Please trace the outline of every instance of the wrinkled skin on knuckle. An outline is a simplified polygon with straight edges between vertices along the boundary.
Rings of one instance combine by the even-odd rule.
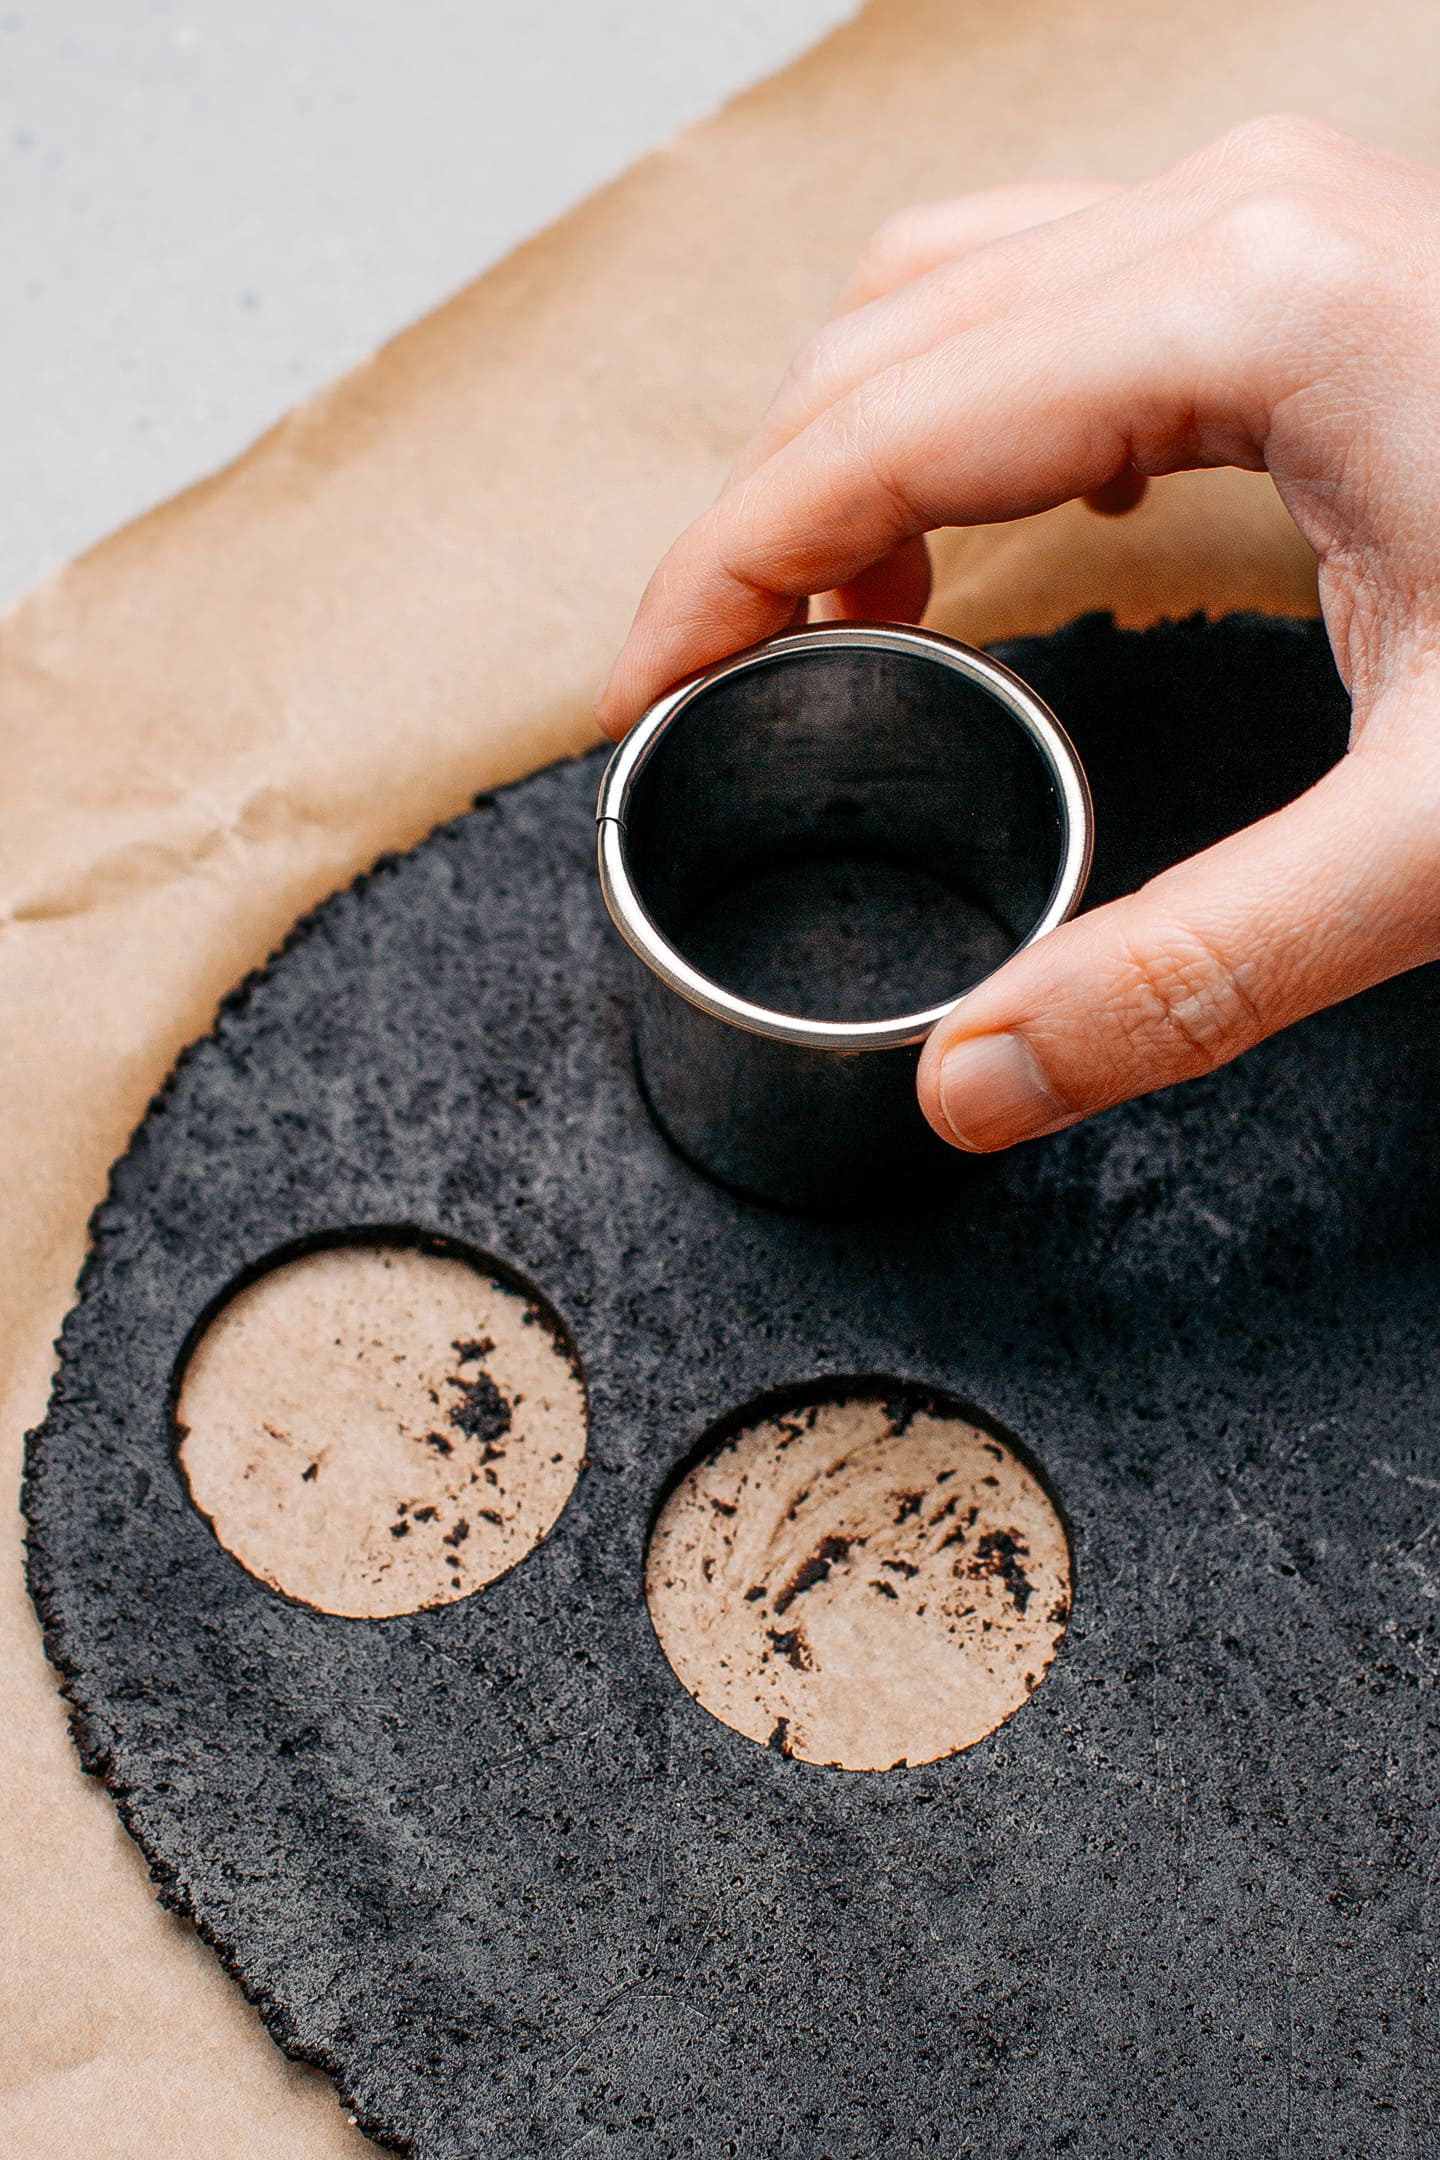
[[[1223,1064],[1265,1034],[1263,1019],[1245,982],[1245,970],[1193,928],[1175,921],[1123,940],[1106,1007],[1117,1076],[1142,1068],[1151,1086],[1200,1075]]]
[[[914,429],[904,371],[892,368],[864,381],[848,399],[837,415],[837,442],[851,468],[863,475],[866,491],[887,506],[894,541],[909,537],[927,522],[899,474]]]
[[[1369,549],[1349,545],[1342,537],[1331,545],[1322,540],[1316,549],[1322,557],[1318,586],[1324,620],[1341,679],[1352,698],[1350,737],[1352,748],[1365,736],[1370,716],[1370,706],[1384,675],[1384,657],[1392,635],[1392,611],[1384,575],[1369,558]]]
[[[1440,634],[1440,597],[1435,590],[1434,565],[1440,530],[1440,474],[1430,475],[1404,452],[1403,442],[1371,441],[1318,482],[1309,475],[1281,485],[1282,498],[1320,560],[1318,587],[1325,624],[1340,673],[1352,698],[1351,743],[1370,739],[1378,705],[1419,666]]]
[[[696,568],[685,581],[706,590],[715,571],[729,586],[752,591],[763,585],[777,592],[787,592],[788,548],[783,521],[778,530],[773,513],[773,481],[763,467],[729,490],[696,529]]]
[[[773,408],[811,404],[823,398],[823,393],[843,375],[842,356],[846,342],[843,333],[834,326],[826,325],[807,339],[788,364],[773,403]]]

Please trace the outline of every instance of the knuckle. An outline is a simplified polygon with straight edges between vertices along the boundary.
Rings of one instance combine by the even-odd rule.
[[[938,203],[923,203],[909,206],[890,215],[875,229],[860,255],[844,288],[845,303],[853,309],[889,292],[931,266],[936,257],[937,238],[951,206]]]
[[[902,267],[914,258],[931,223],[932,214],[927,208],[916,206],[903,209],[890,215],[875,229],[862,253],[861,265],[874,275]]]
[[[1273,274],[1298,261],[1304,261],[1323,230],[1322,206],[1309,191],[1297,185],[1278,185],[1248,192],[1226,205],[1217,217],[1218,230],[1231,256],[1246,266]]]
[[[826,325],[812,335],[794,356],[788,366],[780,388],[779,400],[788,403],[807,403],[840,378],[841,337],[832,326]]]
[[[1239,969],[1219,948],[1192,927],[1173,922],[1143,941],[1128,938],[1122,946],[1113,1013],[1122,1040],[1119,1047],[1127,1062],[1137,1056],[1168,1077],[1178,1079],[1213,1070],[1266,1033],[1261,1015]]]
[[[1336,198],[1324,188],[1296,182],[1266,186],[1241,195],[1218,212],[1211,228],[1225,276],[1262,281],[1280,291],[1317,290],[1338,296],[1368,276],[1373,268],[1373,254],[1361,236],[1352,231]]]
[[[1249,168],[1285,172],[1325,169],[1349,145],[1349,138],[1331,126],[1309,116],[1286,111],[1276,111],[1253,116],[1233,127],[1220,140],[1219,148],[1226,160]]]
[[[752,477],[726,493],[697,528],[697,552],[704,567],[716,569],[728,583],[745,588],[755,587],[761,574],[757,566],[764,561],[770,530],[763,501]]]
[[[864,381],[847,401],[841,420],[845,450],[863,467],[870,491],[888,504],[897,536],[909,533],[915,526],[916,506],[900,475],[904,461],[906,409],[902,387],[889,372]]]

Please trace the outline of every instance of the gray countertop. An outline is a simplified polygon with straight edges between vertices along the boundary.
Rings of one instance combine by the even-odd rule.
[[[283,411],[667,136],[777,66],[853,11],[846,0],[473,0],[253,0],[241,9],[217,0],[0,0],[0,387],[0,604],[111,528],[231,457]]]

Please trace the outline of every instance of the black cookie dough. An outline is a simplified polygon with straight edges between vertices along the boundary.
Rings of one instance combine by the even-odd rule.
[[[593,758],[509,788],[318,910],[185,1058],[115,1172],[28,1474],[32,1585],[87,1767],[105,1779],[169,1906],[191,1915],[287,2050],[329,2069],[366,2129],[427,2160],[515,2160],[516,2155],[895,2160],[900,2156],[1421,2156],[1440,2134],[1430,1930],[1439,1840],[1440,1423],[1434,1394],[1436,979],[1417,975],[1298,1028],[1224,1072],[956,1177],[929,1205],[855,1225],[784,1217],[717,1190],[670,1153],[634,1091],[627,959],[605,922],[593,872]],[[684,1694],[655,1642],[641,1590],[645,1532],[669,1472],[707,1423],[766,1390],[819,1375],[885,1374],[954,1390],[1022,1437],[1055,1481],[1076,1541],[1075,1616],[1054,1668],[1025,1709],[968,1754],[918,1770],[852,1775],[785,1759],[722,1728]],[[168,1391],[187,1336],[239,1276],[287,1245],[369,1225],[442,1235],[500,1259],[544,1290],[571,1329],[591,1392],[590,1463],[549,1539],[502,1581],[446,1609],[373,1623],[323,1616],[269,1592],[216,1543],[177,1475]],[[1124,635],[1093,619],[1005,654],[1055,705],[1091,769],[1099,824],[1096,900],[1295,793],[1342,751],[1346,706],[1318,628],[1242,619]]]

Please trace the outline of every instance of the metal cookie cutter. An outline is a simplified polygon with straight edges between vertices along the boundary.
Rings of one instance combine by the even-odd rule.
[[[658,699],[617,748],[605,772],[597,810],[601,885],[612,919],[639,960],[636,1054],[644,1092],[664,1133],[697,1167],[744,1194],[796,1209],[834,1211],[890,1197],[948,1153],[923,1120],[913,1091],[920,1048],[933,1027],[1002,960],[1070,917],[1083,894],[1092,854],[1092,807],[1084,773],[1064,731],[1035,691],[997,660],[926,629],[849,623],[812,626],[780,636],[702,672]]]

